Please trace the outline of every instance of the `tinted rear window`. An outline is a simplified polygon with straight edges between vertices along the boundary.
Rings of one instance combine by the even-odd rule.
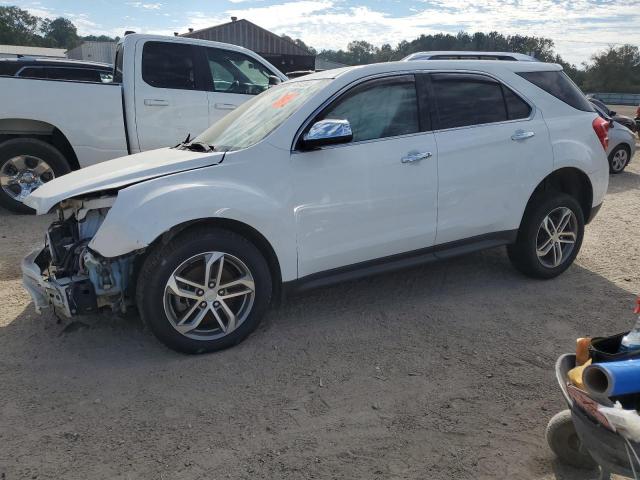
[[[569,78],[563,71],[537,71],[533,72],[521,72],[517,74],[535,85],[569,105],[579,110],[586,111],[594,111],[591,105],[582,92]]]
[[[196,90],[195,58],[194,51],[191,45],[166,42],[148,42],[144,44],[142,60],[142,77],[146,83],[154,87],[160,88]]]
[[[437,108],[438,128],[443,129],[505,121],[508,117],[501,86],[498,82],[480,75],[466,74],[435,74],[431,77]]]

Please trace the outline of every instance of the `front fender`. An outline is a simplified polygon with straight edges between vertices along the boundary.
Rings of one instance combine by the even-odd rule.
[[[256,178],[233,178],[233,169],[225,169],[223,164],[159,178],[134,185],[120,191],[114,204],[89,246],[101,255],[108,258],[120,256],[145,248],[171,228],[194,220],[219,218],[238,221],[255,229],[267,239],[277,255],[283,280],[294,279],[297,273],[295,235],[293,216],[288,214],[285,200],[289,198],[287,192],[290,187],[282,180],[275,176],[252,174],[246,176]],[[224,175],[224,170],[230,170],[231,175]],[[276,196],[269,192],[280,192]]]

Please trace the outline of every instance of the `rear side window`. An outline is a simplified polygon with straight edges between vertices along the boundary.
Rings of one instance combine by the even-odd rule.
[[[419,132],[418,105],[414,75],[405,75],[398,77],[394,77],[370,81],[355,87],[338,100],[323,113],[321,119],[345,119],[349,121],[352,129],[354,142],[397,136]]]
[[[521,72],[517,74],[567,104],[579,110],[592,112],[594,110],[582,92],[569,78],[563,71],[537,71],[533,72]]]
[[[90,69],[72,68],[48,67],[47,70],[48,78],[58,80],[67,80],[91,82],[101,82],[100,73],[96,70]]]
[[[443,129],[505,121],[508,119],[507,107],[503,96],[501,84],[490,78],[481,75],[465,74],[435,74],[431,77],[436,106],[436,114],[438,122],[437,128]]]
[[[502,86],[509,120],[528,118],[531,112],[531,107],[527,103],[511,90],[507,86]]]
[[[144,44],[142,59],[142,79],[151,86],[161,88],[195,90],[196,86],[195,59],[194,49],[189,45],[166,42],[148,42]]]
[[[40,79],[44,79],[48,78],[47,70],[43,67],[26,67],[19,71],[18,74],[19,77],[30,78]]]

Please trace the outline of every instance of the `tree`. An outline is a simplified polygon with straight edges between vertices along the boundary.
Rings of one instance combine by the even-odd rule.
[[[40,19],[26,11],[14,6],[0,6],[0,44],[39,46],[43,44],[43,39],[38,34]]]
[[[52,47],[71,49],[79,45],[81,41],[77,33],[77,30],[74,24],[70,20],[60,17],[51,21],[49,20],[44,20],[42,25],[41,30],[44,35],[44,39],[47,44]]]
[[[637,93],[640,88],[640,52],[639,47],[627,44],[616,48],[612,46],[603,52],[593,55],[591,59],[593,63],[587,67],[585,74],[584,86],[585,90],[592,92],[604,92]]]
[[[291,37],[285,34],[284,34],[280,36],[282,38],[293,43],[303,49],[307,51],[313,55],[316,55],[317,53],[316,49],[310,46],[306,45],[304,41],[298,38],[299,39],[294,39]]]

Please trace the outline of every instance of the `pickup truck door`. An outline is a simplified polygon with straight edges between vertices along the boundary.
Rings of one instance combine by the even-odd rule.
[[[190,134],[192,138],[206,129],[209,124],[209,108],[205,80],[202,70],[202,63],[198,61],[197,46],[173,42],[147,41],[136,47],[136,65],[141,65],[141,74],[136,74],[135,83],[135,124],[141,151],[176,145]]]
[[[256,59],[237,51],[210,47],[204,47],[205,62],[210,73],[210,80],[208,96],[209,114],[209,123],[213,124],[240,105],[267,89],[269,85],[269,76],[276,75]]]

